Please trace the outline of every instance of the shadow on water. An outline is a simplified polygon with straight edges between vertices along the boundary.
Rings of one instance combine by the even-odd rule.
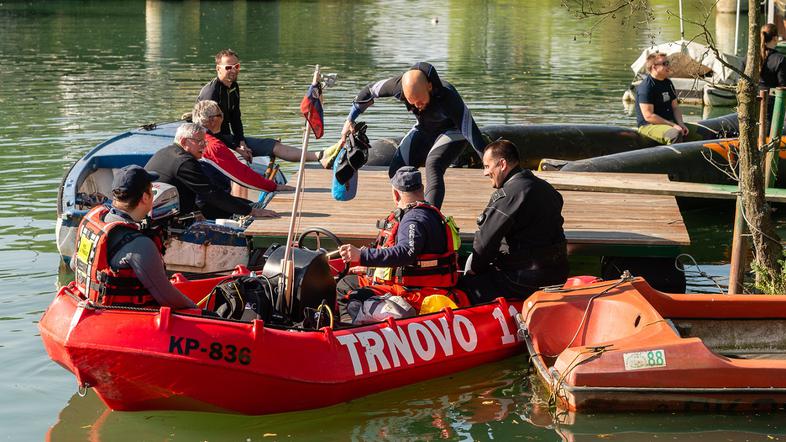
[[[512,358],[507,360],[433,380],[322,409],[264,416],[244,416],[220,414],[164,411],[160,412],[115,412],[108,410],[92,390],[84,399],[75,394],[59,415],[57,423],[49,430],[51,440],[117,440],[132,431],[137,440],[166,438],[172,440],[260,440],[268,437],[322,440],[335,438],[357,440],[379,440],[487,439],[491,437],[506,439],[519,435],[545,440],[555,440],[552,430],[528,426],[520,416],[528,401],[527,385],[519,380],[526,379],[523,358]],[[227,388],[243,388],[226,379]]]
[[[470,440],[562,440],[571,441],[604,439],[617,440],[637,440],[659,438],[671,440],[720,440],[736,441],[751,440],[777,440],[786,434],[784,414],[722,414],[700,413],[678,414],[611,413],[607,414],[551,413],[538,386],[530,386],[535,377],[527,374],[527,364],[522,356],[460,373],[322,409],[262,416],[243,416],[222,414],[166,411],[119,412],[108,410],[94,392],[89,391],[86,397],[72,396],[47,434],[48,440],[126,440],[131,433],[134,440],[277,440],[286,439],[309,440],[428,440],[447,439]],[[227,388],[243,388],[227,380],[211,380],[226,383]]]

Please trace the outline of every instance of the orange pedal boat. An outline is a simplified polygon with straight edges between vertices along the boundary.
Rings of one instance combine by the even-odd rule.
[[[641,278],[624,278],[580,287],[537,292],[524,302],[519,325],[538,377],[545,383],[556,406],[572,411],[725,411],[748,410],[772,411],[786,408],[786,295],[666,294],[655,290]]]

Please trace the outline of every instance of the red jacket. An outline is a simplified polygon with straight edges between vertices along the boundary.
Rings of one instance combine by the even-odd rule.
[[[239,160],[231,150],[218,138],[210,134],[206,134],[205,138],[207,145],[203,152],[202,160],[213,166],[214,168],[239,185],[251,189],[269,191],[275,191],[277,186],[275,182],[265,178],[250,167]]]

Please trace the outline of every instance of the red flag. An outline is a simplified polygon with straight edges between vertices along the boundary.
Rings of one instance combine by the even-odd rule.
[[[300,104],[300,109],[303,115],[307,120],[311,127],[316,138],[318,139],[322,137],[324,133],[323,114],[323,109],[320,99],[321,89],[319,85],[311,85]]]

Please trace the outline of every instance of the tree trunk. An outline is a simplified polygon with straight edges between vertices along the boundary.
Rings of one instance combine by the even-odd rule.
[[[758,6],[758,0],[749,0],[749,32],[746,69],[745,73],[752,81],[741,79],[738,84],[738,113],[740,130],[739,149],[739,183],[745,216],[750,231],[755,252],[755,265],[760,271],[756,273],[756,285],[760,287],[767,285],[780,285],[781,271],[778,260],[782,258],[782,248],[765,200],[764,172],[763,156],[757,145],[758,121],[758,107],[756,99],[761,65],[762,61],[759,53],[761,12]]]

